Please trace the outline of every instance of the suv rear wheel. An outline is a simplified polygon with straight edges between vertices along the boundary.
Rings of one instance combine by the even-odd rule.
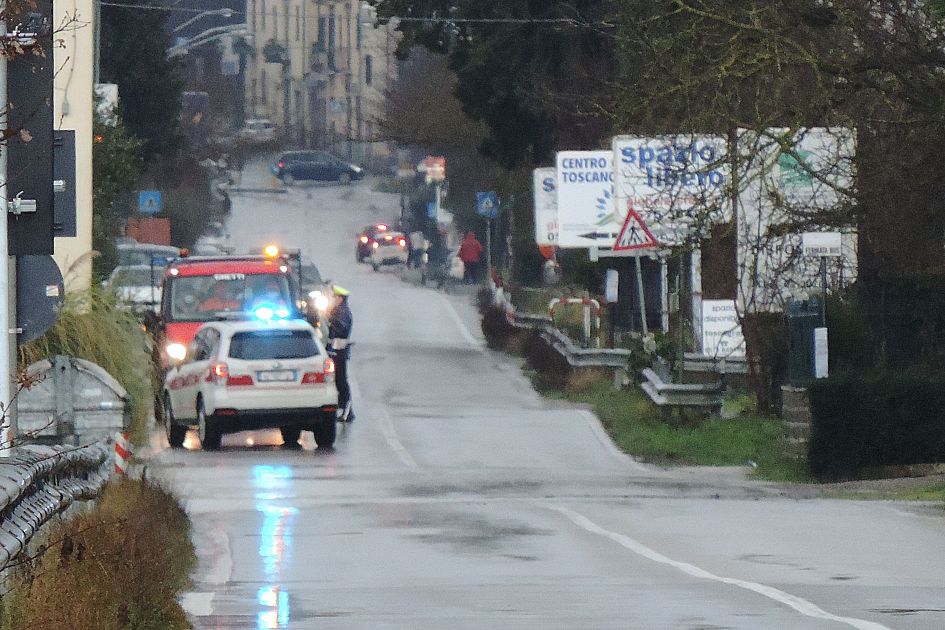
[[[205,450],[210,451],[219,449],[221,441],[222,435],[213,417],[207,415],[202,398],[197,404],[198,432],[202,447]]]

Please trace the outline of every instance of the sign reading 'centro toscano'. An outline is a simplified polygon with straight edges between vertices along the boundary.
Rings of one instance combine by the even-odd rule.
[[[612,245],[621,226],[614,218],[613,191],[614,174],[612,153],[608,151],[562,151],[556,157],[557,201],[559,225],[559,247],[607,247]]]

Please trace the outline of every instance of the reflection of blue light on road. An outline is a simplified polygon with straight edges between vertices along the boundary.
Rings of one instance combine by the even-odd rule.
[[[287,628],[290,618],[289,595],[277,584],[284,562],[291,557],[292,535],[292,525],[294,517],[298,515],[298,509],[291,506],[273,504],[272,501],[290,493],[292,484],[292,469],[288,466],[256,465],[253,472],[256,495],[256,508],[263,516],[260,537],[259,555],[263,560],[266,579],[270,584],[260,588],[257,594],[257,602],[259,609],[257,616],[257,630],[275,630]]]
[[[267,586],[260,589],[257,596],[258,602],[263,609],[257,613],[257,630],[274,630],[288,627],[289,621],[289,608],[288,593],[282,591],[276,586]]]

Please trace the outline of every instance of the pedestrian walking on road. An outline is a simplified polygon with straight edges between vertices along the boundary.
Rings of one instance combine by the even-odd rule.
[[[473,232],[469,231],[460,246],[459,253],[459,257],[464,265],[464,271],[463,278],[465,284],[472,284],[478,281],[478,271],[483,248]]]
[[[355,418],[352,406],[350,387],[347,374],[350,356],[351,334],[353,322],[352,314],[348,304],[349,291],[338,285],[333,285],[334,302],[328,314],[328,352],[335,364],[335,381],[338,394],[338,419],[342,422],[352,422]]]

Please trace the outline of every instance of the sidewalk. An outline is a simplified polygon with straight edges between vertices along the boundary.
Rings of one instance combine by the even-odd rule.
[[[452,280],[445,285],[443,291],[452,295],[459,295],[476,296],[481,285],[477,284],[466,285],[460,280]],[[400,276],[402,280],[416,286],[421,286],[421,272],[419,268],[408,268],[405,266],[400,269]],[[432,290],[437,290],[435,282],[428,280],[426,287]]]

